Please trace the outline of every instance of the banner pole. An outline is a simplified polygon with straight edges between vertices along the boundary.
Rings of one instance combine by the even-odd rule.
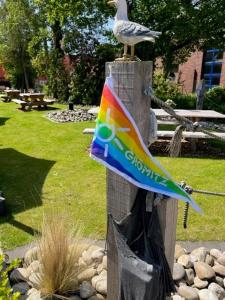
[[[143,93],[148,87],[152,85],[152,62],[133,62],[119,61],[117,62],[111,62],[106,64],[106,76],[112,75],[114,84],[114,89],[134,119],[146,145],[149,143],[150,122],[150,98]],[[137,187],[131,184],[120,176],[107,169],[107,213],[112,215],[114,219],[118,221],[124,218],[130,211],[137,193]],[[165,238],[167,260],[172,268],[173,262],[176,234],[177,201],[173,200],[174,201],[167,201],[159,207],[159,216],[161,221],[162,233]],[[117,259],[115,248],[115,242],[110,234],[107,236],[108,252],[107,299],[112,300],[119,300],[119,286],[117,264]]]

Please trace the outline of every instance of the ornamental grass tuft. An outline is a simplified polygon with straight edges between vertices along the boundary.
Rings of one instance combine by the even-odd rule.
[[[80,226],[73,226],[66,215],[53,214],[47,217],[44,217],[42,229],[42,235],[38,244],[40,261],[42,266],[39,278],[39,289],[44,298],[51,299],[59,298],[60,300],[65,298],[60,296],[66,296],[78,291],[79,286],[77,276],[82,270],[78,263],[80,257],[86,246],[81,241]]]

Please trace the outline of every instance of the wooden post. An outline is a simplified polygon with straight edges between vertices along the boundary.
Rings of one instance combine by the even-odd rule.
[[[148,145],[150,124],[150,98],[144,95],[144,90],[148,88],[152,81],[152,62],[114,62],[106,64],[106,73],[108,77],[111,70],[114,82],[114,87],[115,91],[133,117],[139,129],[145,143]],[[126,216],[130,211],[137,193],[137,187],[136,187],[118,175],[108,170],[107,171],[107,212],[112,214],[112,215],[115,220],[120,220]],[[163,237],[164,235],[168,241],[166,244],[168,249],[168,255],[174,255],[174,238],[176,234],[176,215],[173,215],[174,208],[175,206],[172,200],[167,203],[163,204],[160,209],[160,220],[162,220]],[[117,273],[117,259],[115,248],[115,242],[112,236],[108,236],[107,240],[108,246],[108,274],[107,297],[108,300],[120,300],[118,297],[119,285]],[[170,221],[168,229],[165,220]],[[172,261],[171,257],[168,261]]]

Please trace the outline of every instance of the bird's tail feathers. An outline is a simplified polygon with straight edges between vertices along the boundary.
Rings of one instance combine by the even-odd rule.
[[[158,37],[162,34],[162,32],[154,31],[150,31],[150,35],[151,34],[153,35],[151,36]]]
[[[155,43],[155,39],[152,37],[144,37],[143,40],[148,41]]]

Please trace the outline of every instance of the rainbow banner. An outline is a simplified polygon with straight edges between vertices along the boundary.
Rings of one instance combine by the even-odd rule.
[[[135,185],[146,190],[159,193],[188,202],[196,211],[201,212],[201,210],[190,196],[178,185],[173,181],[168,173],[150,153],[144,143],[140,133],[132,117],[122,102],[113,90],[113,81],[112,77],[107,77],[103,90],[101,101],[100,109],[96,123],[96,127],[91,149],[90,157],[101,163],[111,170],[122,176],[130,182]]]

